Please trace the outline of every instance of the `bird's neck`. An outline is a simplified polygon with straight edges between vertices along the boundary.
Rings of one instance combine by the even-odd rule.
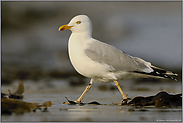
[[[86,40],[90,38],[92,38],[92,33],[90,32],[81,32],[77,33],[73,33],[70,35],[78,38],[82,40]]]

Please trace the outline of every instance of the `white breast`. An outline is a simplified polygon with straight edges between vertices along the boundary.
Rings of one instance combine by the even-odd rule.
[[[76,33],[72,33],[70,37],[68,46],[69,52],[69,54],[70,60],[76,71],[82,75],[87,77],[90,78],[96,78],[99,80],[97,81],[102,81],[102,82],[106,81],[106,82],[111,80],[112,79],[116,79],[114,75],[110,73],[109,72],[108,70],[109,66],[105,64],[101,64],[92,60],[88,57],[86,56],[85,51],[85,50],[88,46],[87,44],[92,42],[92,38],[90,39],[80,38],[81,34],[79,35]],[[105,80],[108,79],[110,80]],[[82,39],[84,40],[81,40]]]

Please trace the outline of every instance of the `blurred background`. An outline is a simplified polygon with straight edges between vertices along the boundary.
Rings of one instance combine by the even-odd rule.
[[[181,111],[159,111],[159,109],[140,111],[128,112],[129,107],[101,106],[77,106],[63,105],[62,103],[66,101],[65,96],[74,101],[82,92],[90,80],[78,74],[71,65],[68,55],[67,43],[71,32],[67,30],[59,33],[58,29],[61,25],[66,24],[75,16],[79,14],[85,14],[89,16],[93,24],[93,37],[97,39],[112,45],[133,56],[139,57],[152,63],[153,65],[178,73],[178,81],[174,81],[166,79],[135,79],[120,81],[120,84],[129,98],[133,98],[137,96],[146,96],[155,95],[160,91],[165,91],[169,93],[182,93],[182,82],[181,39],[181,2],[106,2],[63,2],[59,1],[53,2],[38,2],[34,1],[30,2],[16,2],[2,1],[1,4],[1,85],[1,92],[8,93],[9,88],[13,93],[17,88],[19,81],[22,80],[25,88],[24,93],[24,101],[31,102],[42,103],[46,101],[51,101],[53,105],[49,108],[47,113],[32,113],[21,115],[3,116],[1,121],[58,121],[131,121],[156,121],[156,119],[174,119],[179,120],[182,118]],[[110,83],[106,84],[102,83],[95,83],[84,98],[84,102],[90,102],[94,100],[104,104],[111,104],[114,102],[120,102],[122,98],[116,87]]]
[[[93,24],[93,37],[97,39],[110,44],[133,56],[139,57],[147,61],[150,61],[153,65],[176,72],[179,74],[178,80],[181,81],[181,72],[182,68],[181,63],[181,2],[59,2],[61,1],[53,2],[15,2],[3,1],[1,4],[1,21],[2,25],[1,42],[1,73],[2,84],[9,84],[16,80],[29,80],[38,81],[42,79],[50,79],[54,78],[58,79],[74,77],[79,78],[79,80],[84,78],[75,71],[69,60],[67,48],[68,39],[71,33],[69,30],[61,32],[58,31],[59,26],[68,23],[70,19],[79,14],[85,14],[89,16]]]

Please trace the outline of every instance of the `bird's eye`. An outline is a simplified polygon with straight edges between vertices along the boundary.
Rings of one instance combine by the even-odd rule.
[[[80,21],[75,22],[78,24],[79,24],[82,22]]]

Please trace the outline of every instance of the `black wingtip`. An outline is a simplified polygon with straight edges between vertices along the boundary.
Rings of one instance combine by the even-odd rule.
[[[166,71],[164,70],[155,69],[153,68],[154,71],[150,73],[143,72],[139,71],[133,71],[136,73],[148,75],[156,77],[159,77],[171,79],[175,81],[176,81],[178,80],[174,78],[167,74],[166,75]]]

